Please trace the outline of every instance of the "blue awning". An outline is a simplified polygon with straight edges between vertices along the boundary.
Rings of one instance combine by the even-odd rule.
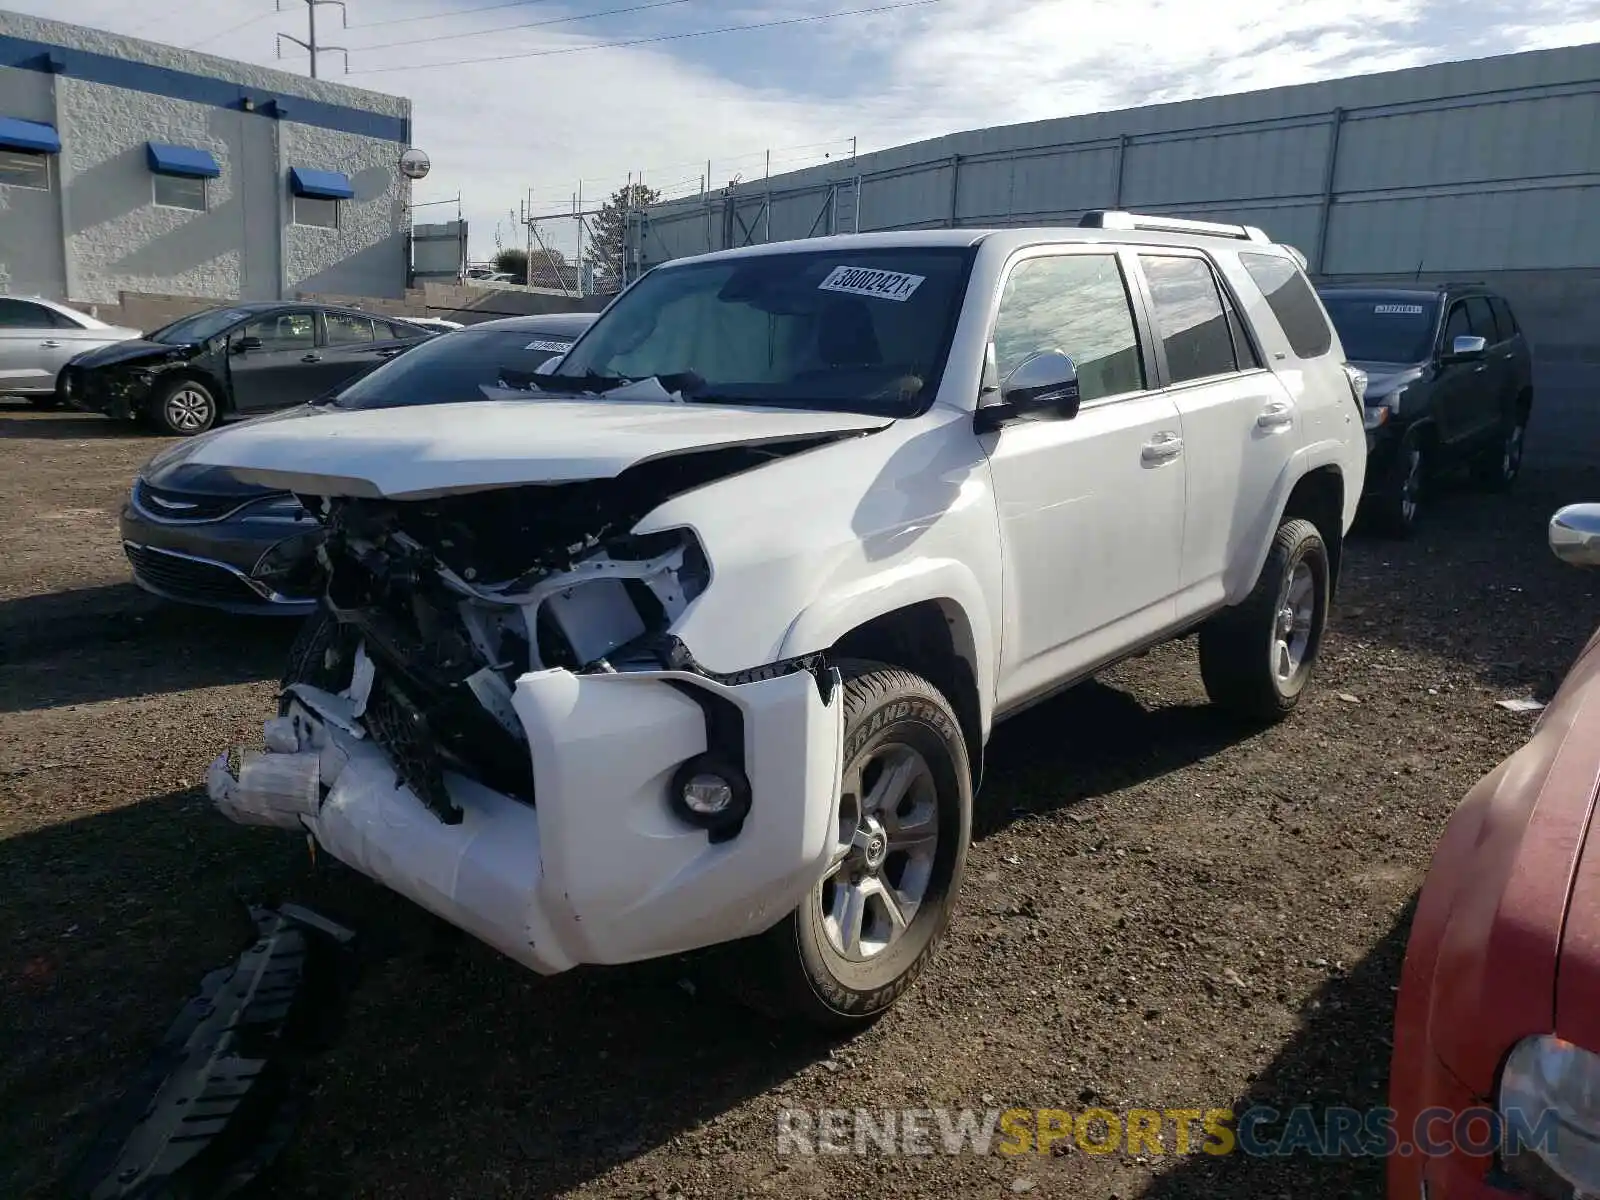
[[[60,136],[52,125],[12,118],[0,117],[0,149],[18,150],[51,154],[59,153],[61,146]]]
[[[215,178],[220,176],[221,170],[214,156],[206,149],[148,142],[147,153],[150,170],[155,173],[194,178]]]
[[[291,188],[295,195],[315,198],[342,199],[353,198],[354,193],[348,176],[340,173],[293,166],[290,171]]]

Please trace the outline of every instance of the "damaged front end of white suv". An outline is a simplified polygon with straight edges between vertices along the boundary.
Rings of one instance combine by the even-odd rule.
[[[842,727],[839,674],[821,654],[722,675],[701,666],[673,629],[715,577],[715,559],[687,527],[640,535],[633,530],[660,504],[703,485],[880,425],[860,420],[830,431],[815,421],[786,435],[638,460],[613,475],[532,483],[473,479],[460,490],[431,487],[421,496],[386,486],[381,469],[337,479],[269,430],[262,446],[229,451],[241,475],[291,485],[324,525],[325,602],[297,642],[264,750],[232,750],[215,760],[207,781],[213,801],[235,821],[307,831],[325,851],[540,973],[657,957],[758,934],[795,907],[826,867],[836,844]]]

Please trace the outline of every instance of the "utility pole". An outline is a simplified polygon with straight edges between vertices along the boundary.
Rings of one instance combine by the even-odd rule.
[[[308,40],[303,41],[291,35],[277,33],[277,57],[282,59],[281,42],[287,40],[302,47],[308,52],[310,63],[310,75],[313,79],[318,78],[318,51],[337,51],[345,55],[345,67],[348,74],[348,51],[345,47],[320,45],[317,40],[316,8],[320,5],[335,5],[341,9],[341,28],[347,28],[347,14],[343,0],[299,0],[307,5],[308,13]],[[285,0],[276,0],[276,11],[283,12]]]

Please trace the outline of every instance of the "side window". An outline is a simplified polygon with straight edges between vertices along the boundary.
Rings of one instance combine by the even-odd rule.
[[[413,339],[422,335],[424,331],[418,327],[398,324],[386,324],[380,332],[385,338],[400,339]]]
[[[1172,384],[1232,373],[1237,370],[1232,336],[1217,285],[1208,262],[1200,258],[1140,254],[1140,261],[1151,291],[1156,328],[1164,347]]]
[[[1515,336],[1520,331],[1508,303],[1502,298],[1498,296],[1490,297],[1489,302],[1502,340]]]
[[[1241,252],[1239,256],[1241,264],[1262,292],[1296,356],[1301,359],[1313,359],[1327,353],[1332,347],[1332,334],[1317,297],[1305,275],[1292,260],[1275,255]]]
[[[0,299],[0,328],[48,329],[73,327],[70,322],[43,306],[20,300]]]
[[[1508,335],[1499,332],[1488,301],[1482,297],[1473,297],[1465,301],[1474,335],[1484,337],[1489,344],[1493,345]]]
[[[1024,360],[1036,352],[1059,351],[1071,357],[1077,367],[1082,401],[1141,390],[1147,385],[1130,302],[1118,259],[1114,254],[1077,254],[1031,258],[1017,264],[1008,276],[1000,302],[993,339],[999,376],[1002,381]]]
[[[1446,352],[1453,346],[1455,338],[1459,336],[1474,336],[1475,332],[1471,326],[1466,303],[1457,301],[1451,308],[1445,323],[1442,338],[1442,347]]]
[[[373,322],[369,319],[338,313],[329,312],[324,314],[328,345],[345,345],[374,342]]]
[[[316,344],[313,314],[309,311],[280,313],[246,325],[241,332],[242,336],[259,338],[265,351],[313,350]]]

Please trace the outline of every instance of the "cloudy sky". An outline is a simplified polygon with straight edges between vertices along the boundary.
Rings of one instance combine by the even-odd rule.
[[[348,29],[334,5],[319,8],[320,39],[349,50],[322,56],[322,77],[412,98],[416,143],[431,154],[435,170],[414,192],[418,202],[462,194],[475,257],[492,255],[497,225],[509,244],[522,242],[508,215],[528,196],[541,212],[568,210],[581,184],[586,202],[622,186],[631,171],[670,195],[698,191],[709,158],[713,185],[761,175],[770,149],[774,172],[850,154],[852,137],[862,152],[951,131],[1545,47],[1600,41],[1600,0],[1240,0],[759,0],[347,0]],[[259,0],[3,0],[9,8],[305,73],[307,57],[290,43],[275,63],[276,31],[306,36],[304,4]],[[546,230],[558,244],[571,240],[563,221]]]

